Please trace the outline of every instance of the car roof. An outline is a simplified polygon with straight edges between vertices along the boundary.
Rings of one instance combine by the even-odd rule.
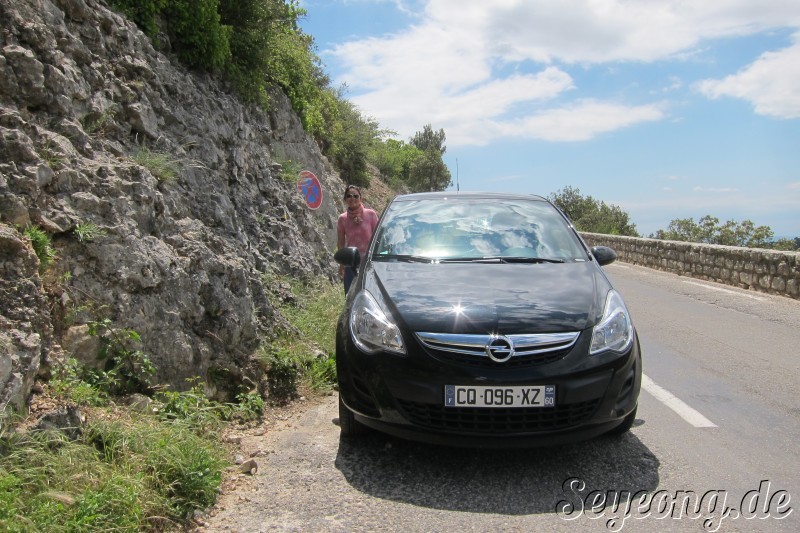
[[[542,196],[537,195],[514,193],[490,192],[466,191],[462,192],[446,191],[440,192],[428,192],[399,195],[395,197],[394,202],[405,201],[412,201],[433,199],[446,200],[456,200],[460,199],[467,200],[483,199],[490,200],[529,200],[550,202]]]

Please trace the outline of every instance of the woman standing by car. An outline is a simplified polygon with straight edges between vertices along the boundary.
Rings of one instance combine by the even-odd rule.
[[[339,217],[337,223],[337,250],[346,247],[357,247],[363,259],[366,255],[368,246],[373,233],[378,224],[378,214],[372,209],[364,207],[362,203],[363,199],[360,188],[350,184],[344,191],[344,199],[347,209]],[[349,267],[340,266],[339,273],[344,283],[345,294],[347,293],[355,276],[354,270]]]

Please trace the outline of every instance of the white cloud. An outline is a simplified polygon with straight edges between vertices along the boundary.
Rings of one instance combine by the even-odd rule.
[[[499,130],[504,137],[513,137],[532,138],[553,141],[582,141],[587,140],[599,134],[631,126],[639,123],[659,120],[664,117],[664,112],[656,105],[632,106],[589,100],[585,100],[570,106],[547,110],[527,117],[498,124]]]
[[[669,84],[661,88],[661,92],[666,93],[677,91],[683,88],[683,83],[681,79],[675,76],[671,76],[669,82]]]
[[[772,28],[800,27],[800,3],[796,0],[718,0],[711,2],[686,2],[682,0],[635,1],[621,0],[495,0],[427,0],[416,22],[404,31],[340,44],[328,52],[340,62],[344,73],[340,78],[352,89],[349,97],[364,113],[407,138],[426,123],[447,130],[449,146],[487,144],[498,138],[529,138],[553,141],[579,141],[640,123],[666,119],[665,107],[657,102],[625,104],[589,99],[566,69],[571,65],[609,64],[627,61],[652,61],[690,56],[704,40],[750,34]],[[759,113],[790,117],[800,98],[800,53],[793,48],[766,55],[735,77],[704,82],[702,92],[712,97],[730,95],[753,100]],[[683,81],[673,76],[663,88],[664,92],[681,89]],[[770,87],[758,91],[758,80],[767,80]]]
[[[347,72],[346,78],[349,86],[357,90],[377,90],[394,86],[400,90],[430,92],[467,87],[484,81],[491,76],[490,60],[480,37],[472,39],[461,30],[428,22],[420,25],[412,26],[404,33],[347,42],[339,45],[329,52],[341,61]]]
[[[765,52],[756,61],[737,73],[720,80],[704,80],[698,86],[699,90],[708,97],[714,99],[725,96],[749,100],[758,114],[785,119],[800,118],[800,34],[797,34],[794,45],[776,52]]]
[[[511,115],[514,108],[520,106],[535,106],[540,102],[549,100],[572,88],[572,78],[558,68],[550,67],[534,75],[516,74],[503,79],[487,80],[483,83],[467,87],[460,91],[455,88],[443,89],[437,92],[424,87],[419,90],[386,87],[351,99],[362,109],[385,109],[380,121],[392,124],[404,136],[409,136],[424,125],[418,122],[420,116],[425,117],[437,127],[444,127],[448,135],[448,145],[482,145],[499,136],[512,137],[530,137],[525,131],[512,132],[514,119],[502,118]]]
[[[800,182],[793,182],[795,183],[788,184],[786,188],[790,190],[800,190]]]
[[[623,60],[653,61],[677,54],[683,54],[705,39],[743,35],[776,27],[800,27],[800,4],[794,0],[719,0],[703,2],[686,2],[682,0],[639,1],[613,0],[498,0],[491,2],[480,0],[430,0],[426,12],[432,24],[450,24],[470,29],[471,33],[483,36],[491,44],[495,55],[513,61],[522,60],[602,63]]]

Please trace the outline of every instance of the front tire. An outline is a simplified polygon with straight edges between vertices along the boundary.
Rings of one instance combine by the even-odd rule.
[[[340,437],[347,439],[356,439],[362,437],[365,432],[365,427],[355,419],[354,414],[346,406],[342,400],[340,395],[338,400]]]
[[[624,418],[622,423],[613,429],[608,432],[608,435],[614,436],[618,436],[622,435],[626,433],[631,429],[635,422],[638,407],[637,405],[631,413]]]

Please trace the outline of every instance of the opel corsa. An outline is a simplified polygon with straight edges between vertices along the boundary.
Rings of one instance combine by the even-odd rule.
[[[564,214],[546,199],[537,196],[484,193],[426,193],[397,196],[386,209],[364,259],[354,247],[337,251],[336,262],[359,269],[337,327],[336,360],[338,374],[340,431],[343,438],[359,437],[367,426],[399,437],[448,445],[505,447],[547,445],[589,439],[604,433],[626,433],[635,420],[643,370],[637,335],[622,296],[616,291],[601,267],[617,259],[615,251],[604,246],[589,248]]]

